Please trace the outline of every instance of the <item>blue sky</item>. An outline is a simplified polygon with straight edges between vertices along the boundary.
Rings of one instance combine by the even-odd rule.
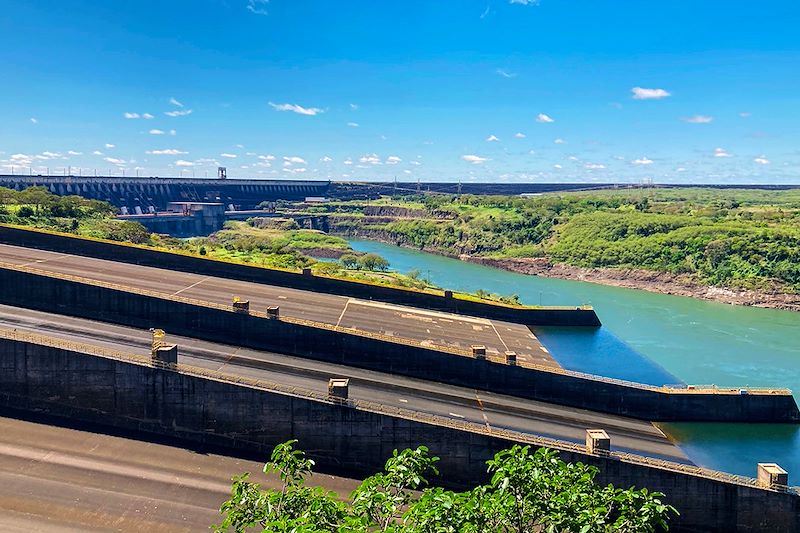
[[[0,171],[99,174],[213,176],[218,165],[228,166],[230,177],[435,181],[551,181],[800,183],[800,4],[790,1],[739,2],[697,1],[644,2],[628,0],[480,0],[447,1],[177,0],[118,2],[12,0],[4,4],[0,27],[0,120]]]

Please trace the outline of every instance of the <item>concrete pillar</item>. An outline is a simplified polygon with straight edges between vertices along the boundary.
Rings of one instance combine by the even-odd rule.
[[[597,454],[602,455],[610,453],[610,439],[607,433],[601,429],[586,429],[586,444],[587,452],[591,454]]]
[[[312,276],[312,272],[311,268],[303,268],[302,271],[302,275],[305,276]]]
[[[328,386],[328,396],[330,400],[341,402],[346,402],[349,394],[349,379],[341,378],[330,378]]]
[[[475,359],[480,359],[485,360],[486,358],[486,347],[482,345],[473,345],[472,348],[472,353]]]
[[[758,463],[757,468],[757,480],[760,485],[769,488],[776,488],[788,486],[788,472],[775,463]]]
[[[447,299],[452,299],[453,297],[453,291],[451,290],[445,290],[444,293],[444,298]]]
[[[242,300],[238,297],[234,297],[232,304],[234,312],[239,313],[245,314],[249,314],[249,300]]]
[[[177,345],[163,345],[153,351],[152,359],[154,363],[173,365],[177,365],[178,361],[178,352]]]
[[[267,309],[267,314],[270,319],[278,319],[280,315],[280,310],[279,306],[269,306]]]
[[[506,351],[505,354],[505,359],[506,363],[510,366],[516,366],[517,362],[517,356],[516,352],[512,351]]]

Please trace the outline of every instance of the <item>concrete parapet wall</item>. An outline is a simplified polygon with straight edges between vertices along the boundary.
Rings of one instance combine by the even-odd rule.
[[[693,391],[677,391],[588,376],[568,371],[511,366],[493,361],[429,348],[413,341],[387,340],[371,334],[305,323],[294,319],[270,319],[263,315],[237,313],[227,306],[214,305],[167,295],[133,293],[123,289],[32,273],[23,268],[10,269],[0,268],[1,303],[143,328],[160,328],[176,334],[257,349],[274,351],[329,362],[423,379],[433,376],[440,382],[654,421],[797,422],[800,417],[794,398],[788,391],[747,394]]]
[[[190,442],[260,453],[266,457],[274,445],[294,437],[325,472],[363,476],[380,470],[392,450],[425,445],[442,460],[439,465],[443,477],[432,481],[455,489],[487,481],[485,461],[498,451],[519,440],[505,436],[498,437],[478,428],[472,431],[305,397],[285,394],[279,392],[108,357],[83,354],[76,345],[73,349],[0,337],[0,404],[14,409],[31,410],[85,422],[174,437]],[[681,516],[672,521],[672,531],[800,532],[800,498],[795,492],[766,490],[727,476],[693,475],[677,469],[633,463],[617,457],[590,455],[575,448],[558,450],[565,461],[591,464],[599,468],[598,483],[625,487],[636,486],[666,493],[666,500],[680,510]]]
[[[439,294],[315,276],[304,276],[299,273],[251,266],[121,244],[107,241],[0,225],[0,243],[92,257],[141,265],[251,282],[268,284],[379,301],[500,320],[532,326],[600,326],[600,321],[593,309],[581,307],[544,307],[540,308],[508,306],[462,299],[458,297],[446,298]]]

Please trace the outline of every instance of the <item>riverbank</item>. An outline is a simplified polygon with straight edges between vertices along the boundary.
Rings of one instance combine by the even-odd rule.
[[[730,304],[795,311],[800,311],[800,295],[787,293],[740,290],[702,285],[695,282],[688,276],[638,269],[610,268],[585,268],[562,264],[555,264],[546,258],[529,258],[497,259],[464,255],[459,255],[461,260],[523,274],[576,281],[582,281],[611,286],[643,290],[656,293],[690,297]]]

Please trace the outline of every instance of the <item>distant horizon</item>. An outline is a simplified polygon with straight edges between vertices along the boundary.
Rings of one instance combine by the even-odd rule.
[[[412,0],[392,4],[355,0],[340,4],[307,0],[145,0],[125,4],[88,1],[31,0],[7,5],[0,23],[0,54],[7,83],[0,85],[0,172],[43,173],[69,167],[114,174],[173,175],[215,175],[217,166],[226,166],[232,176],[363,181],[374,180],[516,182],[672,182],[800,184],[800,42],[795,35],[800,3],[774,0],[764,5],[731,2],[607,3],[582,0],[466,0],[458,3]]]

